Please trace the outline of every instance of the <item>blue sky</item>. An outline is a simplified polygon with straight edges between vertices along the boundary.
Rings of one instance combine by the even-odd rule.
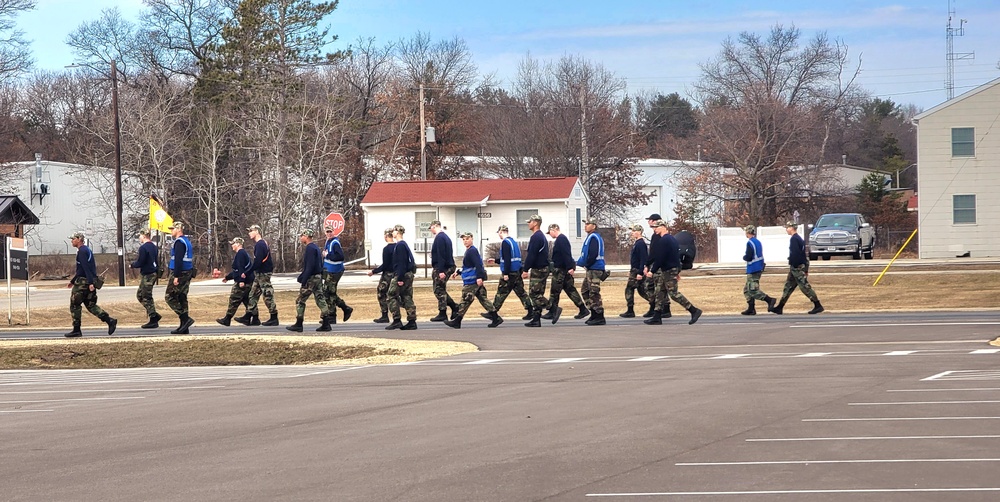
[[[700,74],[698,65],[717,55],[723,40],[746,30],[764,34],[775,24],[798,26],[806,39],[821,31],[846,43],[855,62],[862,57],[861,85],[879,97],[927,109],[945,100],[946,52],[945,30],[949,8],[948,0],[927,0],[810,2],[774,0],[721,1],[623,0],[616,2],[584,0],[507,0],[503,2],[468,0],[343,0],[328,20],[332,32],[340,36],[335,48],[345,48],[360,37],[374,37],[378,43],[407,38],[422,30],[436,40],[458,36],[466,41],[481,73],[495,73],[502,83],[511,80],[518,62],[527,54],[539,60],[553,60],[570,53],[600,64],[627,80],[629,91],[651,90],[687,96]],[[39,69],[60,69],[73,61],[64,40],[81,22],[97,18],[102,9],[118,6],[125,16],[134,18],[143,7],[141,0],[37,0],[37,10],[20,15],[17,26],[30,38]],[[955,38],[955,53],[975,53],[975,59],[955,61],[955,95],[1000,76],[1000,3],[995,0],[957,0],[952,3],[957,16],[952,25],[957,27],[959,18],[967,19],[964,36]]]

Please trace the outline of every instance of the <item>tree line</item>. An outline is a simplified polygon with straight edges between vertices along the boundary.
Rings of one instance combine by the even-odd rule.
[[[724,207],[721,224],[774,224],[798,209],[805,217],[842,198],[823,165],[843,162],[892,172],[915,160],[915,133],[909,121],[917,110],[871,96],[854,83],[862,61],[849,59],[847,46],[822,34],[806,40],[797,28],[776,26],[767,34],[744,33],[723,41],[718,56],[702,64],[702,74],[687,97],[674,93],[630,92],[625,79],[596,62],[572,55],[545,61],[525,55],[509,82],[480,71],[468,46],[461,38],[437,40],[425,32],[391,42],[360,38],[341,51],[326,52],[337,39],[326,23],[336,16],[337,3],[302,0],[144,0],[144,14],[134,23],[112,8],[81,24],[66,40],[79,66],[61,71],[31,71],[30,51],[16,27],[16,14],[34,7],[34,0],[0,0],[0,86],[0,159],[23,160],[40,151],[49,160],[90,165],[114,166],[110,66],[117,66],[123,168],[140,193],[158,193],[174,217],[188,222],[209,267],[228,262],[227,240],[254,222],[263,226],[279,269],[296,267],[299,228],[317,226],[330,209],[342,211],[348,224],[342,238],[348,253],[358,257],[363,249],[361,199],[375,180],[420,178],[419,88],[423,86],[425,118],[435,129],[437,140],[426,149],[428,178],[579,176],[591,199],[590,214],[610,219],[624,207],[647,203],[636,158],[700,159],[714,164],[694,164],[684,176],[680,226],[719,221],[718,207]],[[127,222],[126,232],[138,231],[145,221]],[[144,200],[126,202],[143,208]]]

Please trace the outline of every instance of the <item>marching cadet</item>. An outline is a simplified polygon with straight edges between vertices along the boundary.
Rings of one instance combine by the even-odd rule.
[[[393,318],[392,322],[384,329],[417,330],[416,320],[418,316],[413,298],[412,286],[416,265],[413,255],[403,237],[406,228],[398,224],[393,227],[393,239],[395,243],[392,260],[394,279],[391,283],[387,293],[389,305]],[[401,322],[401,309],[405,309],[407,316],[407,322],[404,326]]]
[[[531,302],[525,290],[521,274],[522,262],[520,247],[516,240],[509,236],[509,230],[507,225],[500,225],[497,232],[501,240],[501,247],[499,259],[501,277],[493,303],[498,313],[511,291],[515,293],[527,312],[522,320],[531,320]],[[489,312],[481,314],[483,317],[490,318]]]
[[[395,243],[393,240],[393,228],[387,228],[384,232],[385,245],[382,252],[382,261],[380,265],[374,269],[368,272],[369,278],[375,274],[381,274],[377,288],[377,297],[381,312],[381,317],[372,320],[376,323],[389,323],[388,311],[389,309],[387,292],[394,277],[393,272],[393,264],[392,260]]]
[[[290,331],[302,332],[306,301],[310,295],[314,295],[314,300],[321,313],[321,325],[316,331],[331,331],[329,308],[322,290],[322,274],[323,270],[321,250],[313,241],[314,231],[307,228],[300,231],[300,242],[304,245],[303,268],[297,279],[301,286],[296,301],[296,323],[285,328]]]
[[[455,277],[460,275],[463,281],[462,302],[458,308],[456,317],[451,320],[445,320],[443,324],[460,330],[463,317],[474,300],[478,299],[480,303],[487,311],[492,322],[487,326],[491,328],[496,327],[504,321],[497,313],[493,303],[489,301],[487,293],[483,283],[487,276],[480,253],[473,244],[473,233],[465,232],[460,235],[466,249],[461,270],[455,273]]]
[[[768,312],[773,311],[776,300],[763,292],[760,288],[759,281],[765,266],[761,242],[756,237],[756,226],[748,225],[743,228],[748,241],[743,259],[746,263],[746,282],[743,292],[748,306],[746,310],[742,311],[741,315],[756,315],[755,300],[761,300],[766,302]]]
[[[179,316],[180,325],[169,333],[174,334],[189,334],[189,328],[194,324],[194,320],[189,316],[188,301],[188,294],[193,272],[193,261],[194,257],[193,246],[190,240],[184,233],[184,223],[175,219],[173,223],[169,228],[175,240],[171,249],[169,265],[170,273],[165,293],[166,304]]]
[[[571,245],[567,237],[560,232],[559,224],[549,224],[548,233],[554,240],[551,259],[552,265],[550,293],[548,304],[549,311],[541,318],[546,319],[551,319],[553,324],[557,322],[563,310],[558,305],[562,291],[566,292],[571,301],[578,307],[579,312],[574,318],[581,319],[590,314],[584,301],[576,287],[574,275],[576,264],[572,257]]]
[[[67,287],[72,288],[71,293],[70,311],[72,316],[72,331],[63,335],[68,338],[81,337],[82,307],[85,306],[89,312],[108,325],[108,336],[115,332],[117,324],[117,319],[113,318],[97,305],[97,280],[96,263],[90,248],[84,244],[85,238],[83,233],[77,232],[69,237],[72,246],[78,249],[76,260],[76,270]]]
[[[430,230],[435,236],[432,245],[431,256],[433,291],[438,303],[438,315],[429,320],[437,323],[448,319],[447,308],[452,308],[452,320],[456,314],[457,305],[447,292],[447,282],[455,272],[454,250],[450,237],[444,232],[440,221],[435,220],[430,223]]]
[[[240,237],[235,237],[229,242],[235,253],[230,273],[223,278],[223,284],[230,280],[234,281],[231,291],[227,312],[225,316],[216,320],[219,324],[230,327],[232,319],[243,300],[249,293],[254,281],[253,262],[248,252],[243,248],[244,240]]]
[[[151,235],[149,230],[143,230],[139,236],[141,244],[138,250],[136,261],[131,264],[131,268],[140,269],[140,282],[137,290],[136,297],[140,304],[145,308],[149,321],[140,327],[144,329],[157,328],[161,315],[157,313],[152,291],[154,286],[157,281],[158,267],[157,259],[158,251],[156,244],[151,241]]]
[[[785,223],[786,231],[790,238],[789,262],[790,270],[787,276],[780,302],[771,310],[776,314],[782,315],[785,304],[796,287],[813,302],[814,308],[807,314],[817,314],[825,310],[821,304],[814,290],[808,281],[808,271],[809,265],[804,240],[797,233],[797,224],[791,220]]]
[[[657,213],[653,213],[647,219],[647,223],[652,232],[649,242],[649,248],[648,255],[643,274],[645,277],[652,265],[653,258],[651,254],[652,248],[656,242],[660,239],[660,235],[656,231],[656,223],[661,220],[661,216]],[[655,288],[656,281],[646,280],[645,283],[646,296],[649,302],[649,310],[642,316],[646,318],[652,317],[656,307]],[[662,319],[672,317],[669,308],[669,302],[664,302],[664,310],[661,314]]]
[[[635,318],[634,305],[634,297],[636,290],[644,300],[649,301],[650,297],[646,290],[644,268],[648,258],[648,249],[647,244],[643,237],[643,228],[639,225],[630,226],[631,236],[634,241],[632,250],[630,256],[630,267],[629,276],[624,293],[627,306],[626,312],[619,314],[619,317],[626,318]]]
[[[345,256],[338,237],[332,235],[334,231],[332,226],[327,225],[325,228],[326,240],[323,252],[324,262],[323,282],[324,292],[330,311],[330,324],[337,324],[337,307],[344,311],[344,323],[349,320],[354,309],[346,304],[344,300],[340,298],[337,292],[339,282],[343,275],[345,270],[344,262]]]
[[[273,261],[270,256],[268,243],[262,237],[260,225],[254,224],[247,228],[248,235],[255,243],[252,269],[254,280],[248,296],[249,302],[247,314],[244,318],[233,319],[245,325],[277,326],[279,324],[277,307],[274,297],[274,290],[270,280],[273,270]],[[270,315],[268,321],[260,322],[258,304],[262,295]]]
[[[584,241],[581,255],[576,264],[586,269],[585,280],[581,288],[585,303],[589,303],[592,313],[591,318],[586,321],[586,325],[602,325],[606,323],[604,315],[603,302],[600,291],[602,282],[610,275],[605,266],[603,238],[596,232],[597,226],[596,219],[588,218],[585,222],[585,230],[588,235]]]
[[[540,321],[543,309],[547,303],[545,296],[545,287],[549,272],[550,263],[547,242],[543,233],[540,229],[542,219],[540,215],[534,214],[526,222],[532,234],[530,238],[524,259],[522,263],[522,279],[530,278],[529,283],[529,293],[532,305],[532,319],[524,326],[531,327],[541,327]]]
[[[655,278],[655,294],[656,308],[652,317],[643,321],[645,324],[654,325],[662,324],[662,314],[671,298],[688,310],[692,317],[687,324],[694,324],[701,316],[702,310],[695,307],[678,291],[677,284],[680,268],[679,245],[674,237],[668,233],[666,221],[658,220],[654,224],[656,234],[661,237],[655,241],[650,253],[652,264],[650,269],[647,273],[647,278]]]

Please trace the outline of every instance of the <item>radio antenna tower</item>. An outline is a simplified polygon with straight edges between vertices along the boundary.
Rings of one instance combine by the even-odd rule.
[[[952,22],[956,15],[952,0],[949,0],[949,13],[946,31],[947,49],[946,57],[947,67],[945,86],[947,94],[947,99],[950,100],[954,98],[954,89],[955,85],[954,76],[954,60],[961,60],[974,59],[975,53],[954,53],[954,36],[964,36],[964,25],[967,21],[964,19],[960,19],[957,28],[952,26]]]

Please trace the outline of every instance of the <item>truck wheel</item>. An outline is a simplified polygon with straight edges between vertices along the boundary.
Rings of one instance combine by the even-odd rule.
[[[811,254],[811,252],[808,256],[808,257],[810,261],[814,261],[817,259],[817,255],[815,254]]]
[[[831,255],[821,255],[822,260],[827,261],[831,259]]]

